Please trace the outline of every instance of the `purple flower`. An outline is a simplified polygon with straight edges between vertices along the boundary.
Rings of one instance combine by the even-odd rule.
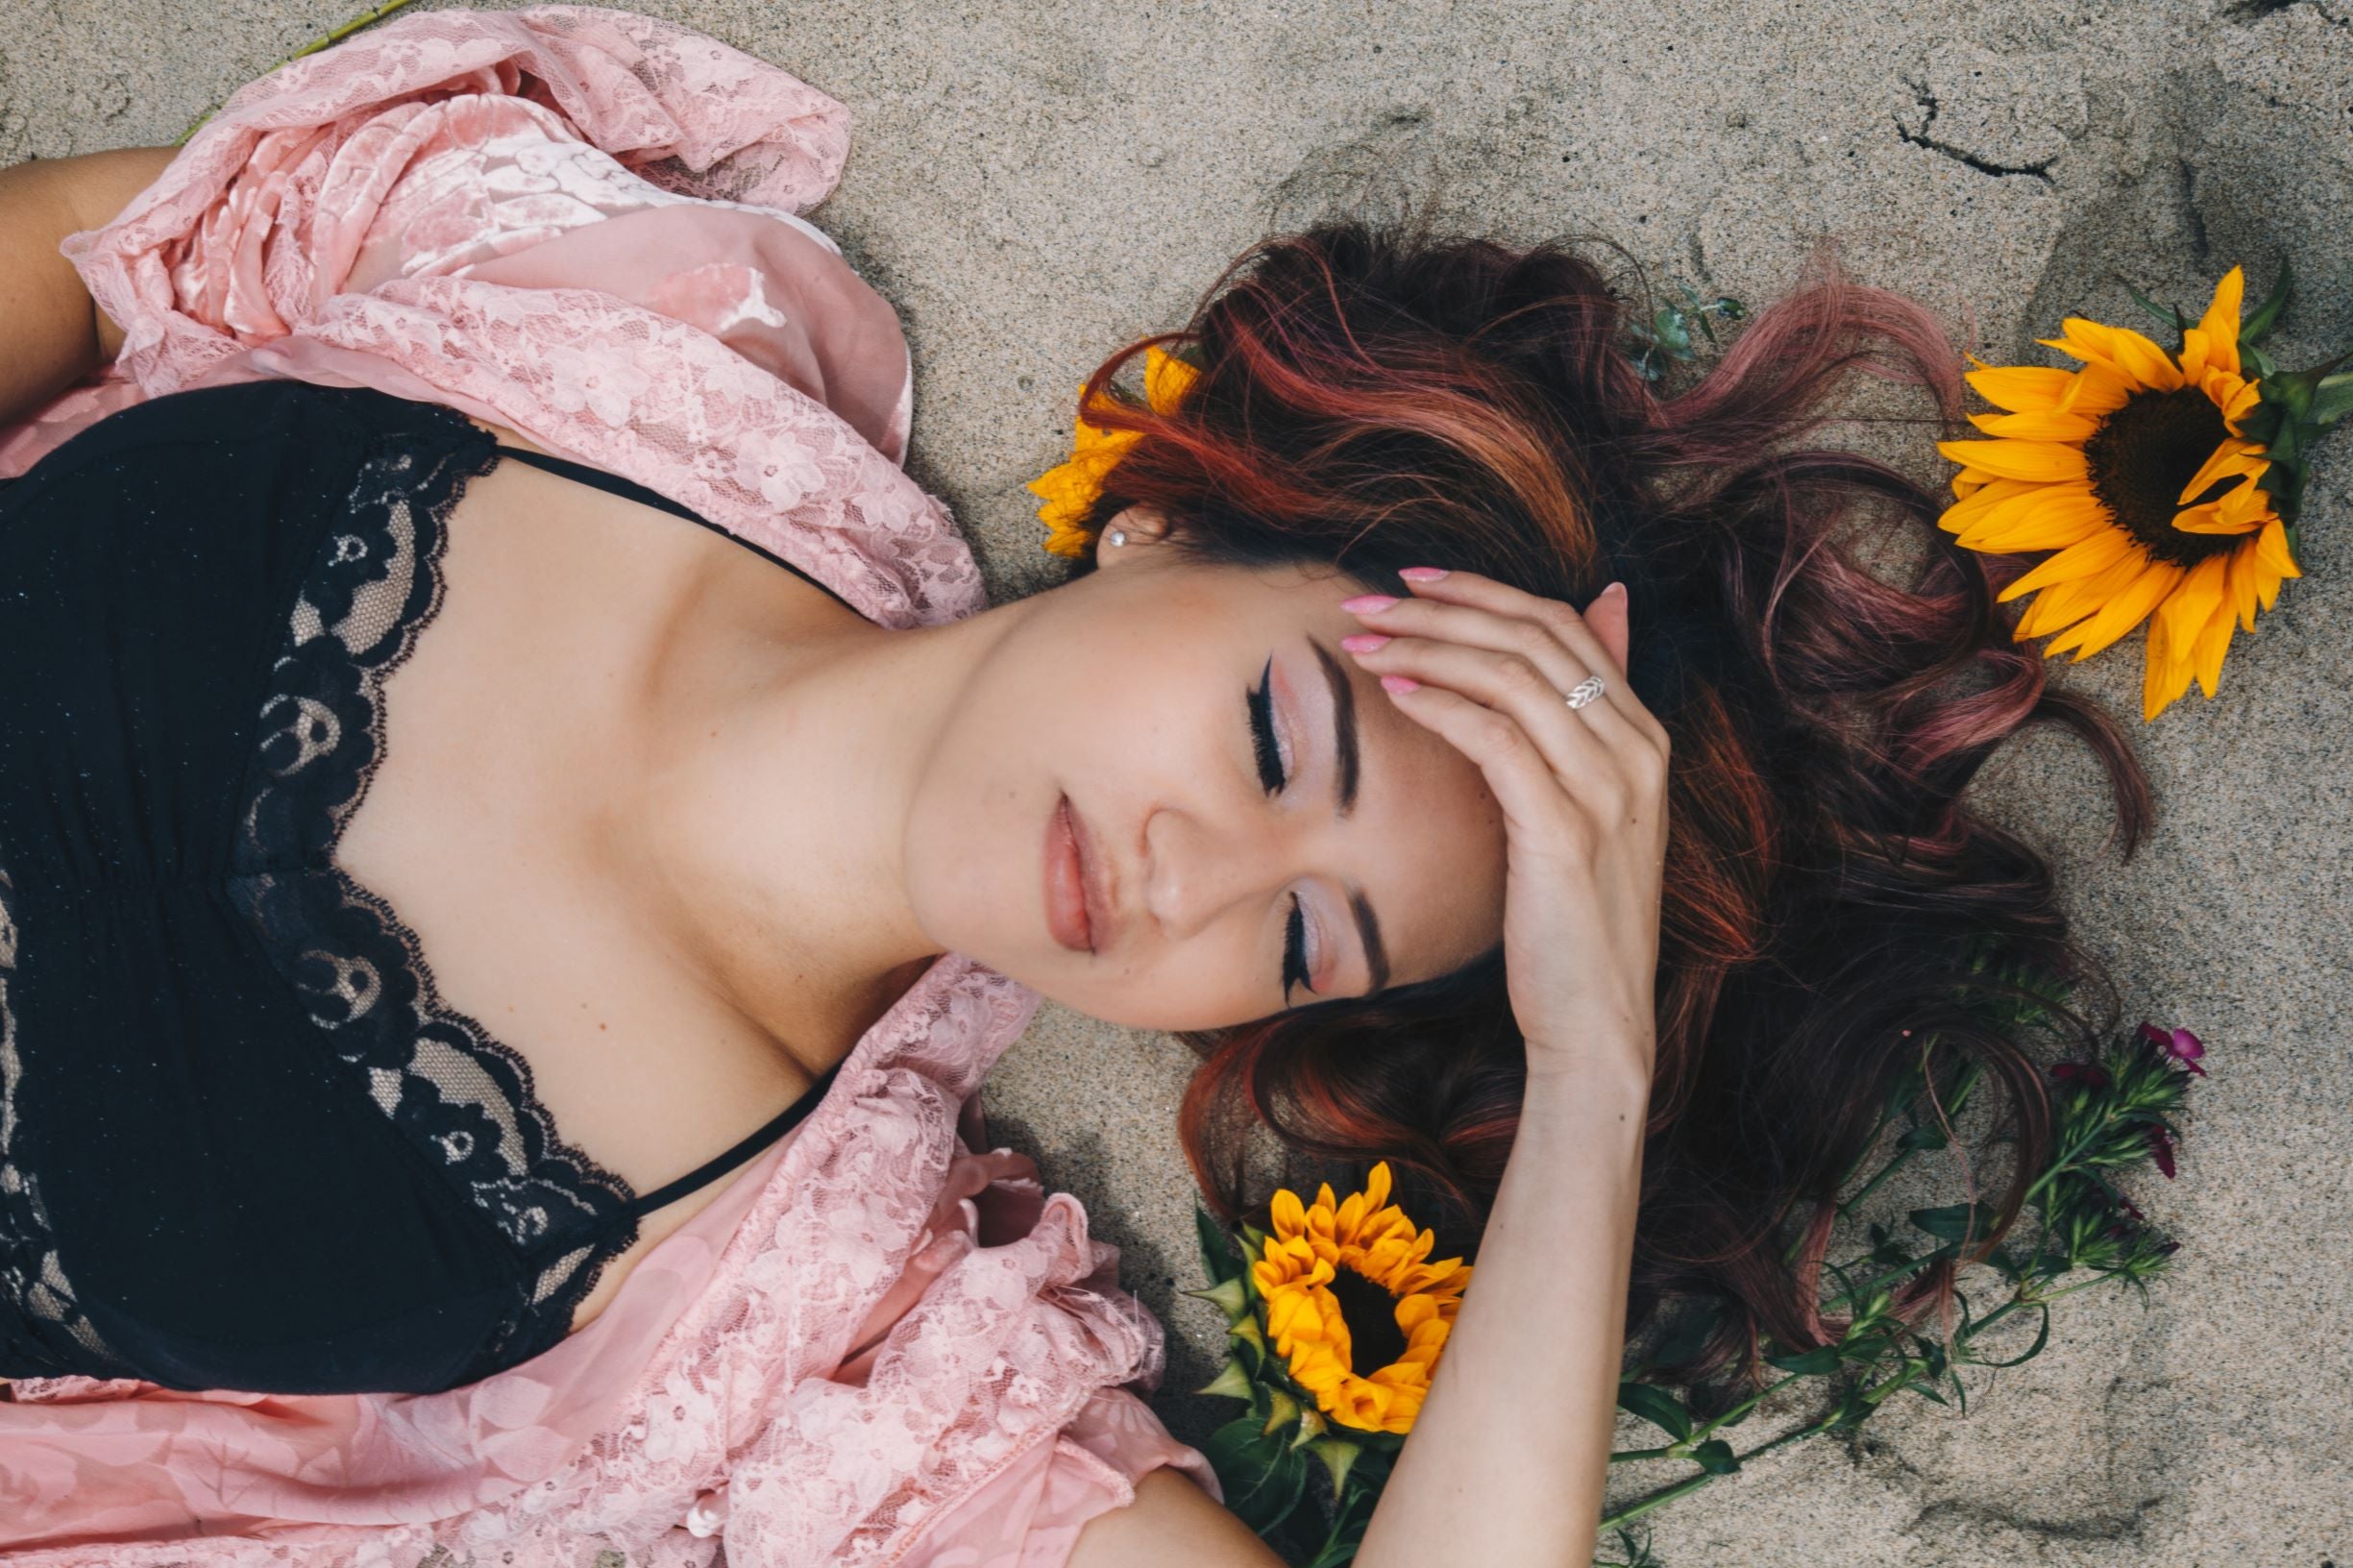
[[[2144,1020],[2137,1033],[2139,1039],[2157,1049],[2169,1061],[2200,1076],[2207,1076],[2205,1069],[2197,1063],[2204,1053],[2202,1041],[2190,1030],[2183,1028],[2167,1031]]]
[[[2049,1069],[2053,1077],[2063,1081],[2081,1082],[2095,1090],[2107,1088],[2111,1080],[2105,1069],[2092,1063],[2061,1062],[2052,1066]]]
[[[2149,1129],[2149,1145],[2157,1166],[2168,1180],[2174,1179],[2176,1171],[2173,1156],[2173,1145],[2163,1127],[2152,1125]]]

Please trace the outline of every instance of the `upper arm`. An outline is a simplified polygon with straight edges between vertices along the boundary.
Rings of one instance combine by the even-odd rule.
[[[1095,1516],[1083,1527],[1068,1560],[1068,1568],[1282,1568],[1282,1559],[1240,1521],[1180,1472],[1164,1466],[1149,1472],[1137,1482],[1135,1503]]]
[[[58,163],[74,227],[66,233],[97,229],[112,221],[135,196],[155,183],[179,151],[172,147],[135,147],[86,155]],[[119,350],[124,333],[105,313],[91,308],[101,361],[110,360]]]
[[[123,340],[119,328],[95,308],[74,267],[57,250],[64,235],[109,223],[135,194],[156,179],[175,153],[168,148],[135,148],[68,159],[32,160],[0,170],[0,337],[11,345],[0,365],[0,422],[40,404],[114,355]]]

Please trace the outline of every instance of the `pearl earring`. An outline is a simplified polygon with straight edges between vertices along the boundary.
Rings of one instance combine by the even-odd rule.
[[[1127,541],[1123,530],[1113,529],[1108,535],[1108,542],[1114,546],[1121,546]]]

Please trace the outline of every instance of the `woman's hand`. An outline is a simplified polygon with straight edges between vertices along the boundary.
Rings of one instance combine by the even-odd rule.
[[[1507,846],[1504,945],[1509,998],[1527,1046],[1530,1074],[1618,1072],[1647,1090],[1655,1055],[1654,987],[1666,828],[1668,733],[1633,694],[1624,673],[1629,625],[1626,591],[1615,584],[1582,613],[1475,573],[1408,570],[1415,597],[1360,612],[1367,628],[1390,640],[1355,657],[1382,679],[1400,710],[1454,745],[1480,767],[1507,820]],[[1590,674],[1605,682],[1602,697],[1573,710],[1564,698]]]

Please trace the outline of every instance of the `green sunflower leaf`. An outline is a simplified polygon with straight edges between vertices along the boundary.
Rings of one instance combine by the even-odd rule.
[[[2341,373],[2324,378],[2316,386],[2307,418],[2314,424],[2324,430],[2353,411],[2353,373]]]
[[[1688,1438],[1694,1429],[1690,1413],[1680,1401],[1660,1388],[1641,1384],[1622,1383],[1619,1387],[1617,1402],[1619,1407],[1662,1429],[1678,1443]]]
[[[2287,257],[2283,254],[2278,274],[2271,290],[2254,311],[2243,320],[2240,331],[2240,342],[2243,348],[2259,342],[2269,333],[2283,312],[2292,291],[2292,270]]]
[[[2126,281],[2124,285],[2136,305],[2159,323],[2181,332],[2186,331],[2187,322],[2178,307],[2158,305]],[[2178,353],[2180,342],[2178,338],[2174,351]]]
[[[1262,1421],[1246,1416],[1216,1429],[1203,1444],[1201,1450],[1216,1473],[1228,1507],[1261,1535],[1280,1525],[1296,1507],[1304,1493],[1308,1472],[1306,1459],[1284,1440],[1266,1438],[1261,1432]]]
[[[1196,1205],[1195,1215],[1197,1239],[1202,1265],[1213,1286],[1239,1280],[1244,1272],[1242,1259],[1223,1228],[1206,1209]]]

